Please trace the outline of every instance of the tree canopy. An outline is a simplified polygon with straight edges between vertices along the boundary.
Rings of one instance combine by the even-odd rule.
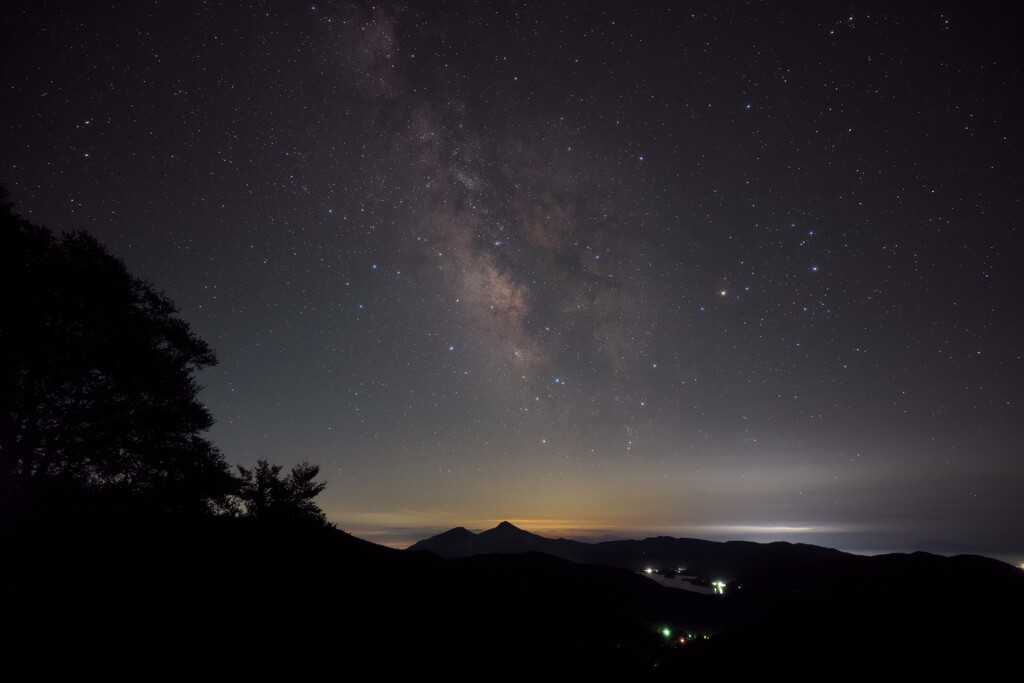
[[[205,506],[233,491],[237,484],[219,451],[201,435],[213,423],[210,413],[197,399],[196,371],[217,363],[212,349],[180,318],[173,303],[148,283],[130,274],[122,261],[110,254],[95,238],[81,232],[57,236],[15,214],[0,187],[0,268],[9,283],[0,298],[0,493],[12,500],[46,487],[85,489],[143,497],[149,502],[172,507]]]
[[[323,525],[327,524],[326,516],[312,500],[326,487],[326,482],[315,482],[320,467],[305,462],[298,464],[285,476],[281,476],[282,466],[269,464],[266,460],[260,459],[252,470],[238,465],[241,485],[237,494],[244,508],[243,514],[248,517],[270,521],[311,521]]]

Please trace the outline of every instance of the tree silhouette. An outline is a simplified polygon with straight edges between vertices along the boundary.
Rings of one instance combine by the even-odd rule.
[[[241,485],[237,494],[242,504],[244,516],[270,521],[299,520],[310,521],[327,526],[326,516],[312,500],[326,487],[326,482],[315,482],[320,467],[304,462],[294,466],[288,475],[281,477],[282,465],[269,465],[266,460],[260,459],[253,470],[238,466]]]
[[[217,362],[211,348],[193,333],[169,299],[132,274],[93,237],[81,232],[56,237],[48,230],[15,215],[0,186],[0,268],[8,283],[0,297],[0,495],[12,501],[53,489],[113,493],[166,508],[203,509],[237,486],[221,454],[200,434],[212,425],[211,415],[198,400],[194,372]]]

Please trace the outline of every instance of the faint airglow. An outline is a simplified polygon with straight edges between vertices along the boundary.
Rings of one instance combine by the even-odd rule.
[[[701,534],[732,535],[739,537],[758,535],[799,534],[810,533],[837,533],[849,530],[835,525],[768,524],[713,524],[690,527],[677,527],[673,529],[679,533],[689,532]],[[665,529],[671,531],[670,527]]]

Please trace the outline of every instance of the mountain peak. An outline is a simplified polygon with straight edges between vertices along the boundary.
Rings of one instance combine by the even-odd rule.
[[[446,536],[457,537],[477,536],[475,534],[464,527],[460,526],[449,530],[440,535]]]
[[[518,527],[507,521],[503,521],[494,528],[481,532],[481,536],[506,538],[525,537],[533,537],[535,535]]]

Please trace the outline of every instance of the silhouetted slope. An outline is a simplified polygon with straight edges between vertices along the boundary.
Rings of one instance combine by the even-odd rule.
[[[1009,664],[1022,631],[1018,624],[1024,573],[997,561],[974,557],[946,558],[923,554],[864,557],[842,554],[814,564],[785,567],[793,555],[818,557],[824,551],[776,544],[690,544],[707,555],[725,547],[727,559],[762,553],[768,569],[747,571],[751,579],[731,585],[724,595],[702,595],[662,587],[628,569],[575,563],[545,553],[491,554],[445,560],[432,553],[389,550],[333,529],[230,518],[169,522],[152,519],[100,520],[83,516],[28,526],[0,527],[6,620],[16,631],[0,642],[4,673],[13,680],[99,677],[105,680],[306,680],[328,677],[371,681],[480,679],[485,680],[739,680],[768,677],[789,680],[899,671],[908,676],[976,662],[982,671]],[[488,537],[532,544],[523,530],[501,527]],[[676,637],[687,633],[713,637],[683,646]],[[455,539],[483,536],[456,530]],[[672,539],[652,539],[676,550]]]
[[[512,555],[483,555],[446,561],[423,573],[424,591],[419,594],[419,608],[431,615],[431,638],[462,643],[460,657],[477,669],[514,680],[542,674],[543,681],[560,675],[573,679],[606,679],[610,671],[641,673],[652,668],[664,639],[660,632],[666,625],[676,629],[691,627],[713,611],[710,597],[663,589],[651,581],[625,570],[594,565],[583,566],[545,554],[527,553]]]
[[[224,679],[284,680],[319,672],[325,661],[303,653],[326,651],[347,635],[358,633],[368,616],[388,607],[386,580],[378,568],[403,564],[394,560],[400,554],[332,529],[295,525],[267,526],[244,520],[206,520],[196,524],[122,523],[111,521],[100,527],[69,520],[66,524],[2,539],[5,557],[18,557],[18,563],[4,563],[2,577],[6,586],[20,586],[5,602],[5,615],[18,629],[2,643],[4,670],[37,678],[86,677],[91,673],[105,680]]]
[[[695,647],[677,651],[659,669],[665,680],[677,680],[682,676],[710,681],[771,680],[820,680],[840,673],[843,678],[904,678],[918,680],[927,677],[967,676],[971,680],[991,680],[1016,667],[1019,643],[1024,634],[1017,617],[1024,606],[1024,573],[1008,564],[976,556],[943,557],[922,553],[864,557],[849,557],[805,571],[761,577],[766,585],[752,590],[779,590],[788,597],[762,620],[733,629]]]

